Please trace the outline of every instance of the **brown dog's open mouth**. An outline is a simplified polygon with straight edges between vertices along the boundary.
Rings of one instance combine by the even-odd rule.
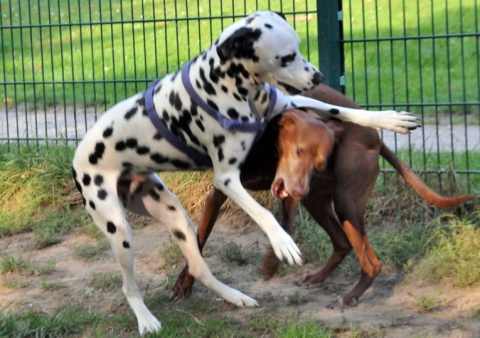
[[[284,199],[288,197],[290,195],[289,194],[285,186],[283,179],[279,178],[273,182],[271,189],[274,196],[278,199]]]

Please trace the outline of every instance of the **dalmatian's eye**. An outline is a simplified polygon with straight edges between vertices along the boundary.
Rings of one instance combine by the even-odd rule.
[[[283,56],[280,59],[281,63],[281,67],[285,67],[290,63],[294,61],[297,55],[295,52],[294,53]]]

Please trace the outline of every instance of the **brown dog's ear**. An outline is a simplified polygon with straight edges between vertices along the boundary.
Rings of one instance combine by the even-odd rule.
[[[279,127],[287,129],[290,129],[295,126],[298,117],[294,112],[288,111],[284,113],[283,113],[278,123]]]
[[[331,119],[325,122],[326,126],[334,132],[336,138],[340,137],[340,136],[343,132],[343,123],[340,121]]]

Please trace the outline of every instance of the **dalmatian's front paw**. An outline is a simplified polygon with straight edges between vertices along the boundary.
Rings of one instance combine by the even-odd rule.
[[[298,247],[289,235],[282,229],[275,234],[275,238],[270,238],[271,244],[276,256],[281,260],[291,265],[295,264],[301,266],[302,264],[302,258],[301,253]]]
[[[257,301],[244,294],[237,290],[230,288],[231,289],[228,296],[224,298],[227,301],[239,307],[258,307],[259,305]]]
[[[160,331],[162,327],[160,322],[151,314],[147,314],[143,317],[138,319],[139,332],[142,336],[146,334],[151,333],[160,332]]]
[[[375,129],[380,130],[384,129],[392,131],[403,134],[407,134],[411,131],[421,126],[417,124],[418,120],[416,116],[408,112],[402,111],[378,111],[376,112],[370,112],[374,114],[373,118],[374,122],[372,125]]]

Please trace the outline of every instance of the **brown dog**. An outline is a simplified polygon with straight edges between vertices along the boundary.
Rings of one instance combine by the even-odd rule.
[[[418,194],[434,205],[440,207],[448,207],[457,205],[472,199],[474,195],[467,195],[451,198],[440,196],[433,191],[380,140],[377,130],[346,122],[340,123],[332,121],[328,123],[331,130],[335,131],[336,141],[335,149],[329,159],[332,132],[327,131],[323,141],[315,143],[318,138],[310,138],[312,132],[308,130],[311,119],[298,123],[306,115],[302,114],[302,118],[294,120],[281,118],[278,129],[273,122],[257,145],[253,147],[242,169],[241,176],[242,184],[249,190],[265,190],[271,187],[274,195],[283,200],[283,225],[288,232],[292,232],[294,218],[299,200],[311,215],[327,232],[333,244],[333,252],[328,262],[317,271],[301,278],[296,284],[305,285],[321,283],[331,274],[353,248],[359,258],[361,269],[361,277],[352,290],[331,302],[328,307],[343,307],[356,305],[360,296],[368,289],[380,272],[381,266],[366,236],[364,220],[364,211],[379,172],[378,160],[380,155],[387,160],[414,189]],[[209,194],[198,226],[198,243],[202,249],[213,227],[221,206],[226,201],[226,196],[218,190],[214,189]],[[342,94],[324,85],[320,85],[313,91],[304,93],[304,95],[332,104],[353,108],[358,108],[357,104]],[[194,279],[188,273],[186,266],[177,280],[172,294],[172,298],[181,298],[191,293]],[[278,260],[271,249],[261,266],[264,277],[269,278],[278,270]],[[278,149],[278,154],[274,153],[271,149]]]

